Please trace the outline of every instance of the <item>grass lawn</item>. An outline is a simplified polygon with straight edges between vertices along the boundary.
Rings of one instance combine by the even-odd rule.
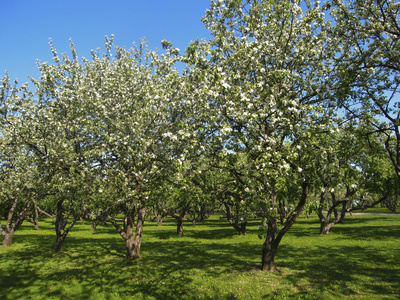
[[[47,218],[40,222],[40,230],[36,232],[30,223],[25,223],[15,236],[11,247],[7,249],[0,247],[0,299],[241,299],[400,299],[400,215],[354,215],[347,217],[347,223],[333,227],[329,236],[320,236],[318,220],[314,217],[300,219],[283,239],[276,258],[277,272],[267,273],[260,270],[262,241],[258,237],[257,225],[259,221],[254,221],[249,227],[247,236],[241,237],[223,220],[216,216],[195,226],[185,222],[183,237],[177,237],[175,220],[167,219],[161,228],[150,222],[146,222],[140,260],[132,261],[125,258],[124,242],[111,225],[98,227],[95,233],[90,233],[90,224],[76,225],[65,241],[63,254],[54,254],[55,235],[52,223]]]

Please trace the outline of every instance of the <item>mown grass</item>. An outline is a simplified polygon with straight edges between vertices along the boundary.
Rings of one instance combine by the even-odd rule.
[[[357,213],[379,213],[390,214],[394,214],[399,213],[399,206],[396,212],[393,212],[388,209],[389,208],[384,207],[380,207],[376,206],[378,207],[374,207],[363,210],[358,210],[354,212]]]
[[[277,272],[267,273],[260,270],[262,240],[258,239],[257,220],[250,224],[247,237],[238,236],[228,224],[217,216],[195,226],[186,222],[182,238],[175,235],[175,220],[166,220],[161,228],[150,222],[146,223],[140,261],[126,260],[124,243],[111,225],[99,226],[95,233],[90,232],[90,225],[76,225],[66,240],[63,253],[57,254],[53,252],[55,238],[52,224],[47,220],[41,220],[39,231],[35,231],[30,223],[25,223],[20,231],[16,233],[12,247],[0,249],[0,299],[198,299],[399,299],[400,292],[400,216],[360,215],[348,217],[346,223],[334,227],[329,236],[319,236],[318,231],[319,225],[316,218],[301,218],[284,238],[276,258]]]

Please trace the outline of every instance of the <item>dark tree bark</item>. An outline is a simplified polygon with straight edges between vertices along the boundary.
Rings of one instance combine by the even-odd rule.
[[[132,254],[134,255],[131,255],[135,258],[139,258],[140,256],[140,252],[142,239],[144,224],[146,211],[145,204],[140,202],[140,206],[138,210],[138,217],[134,241],[135,248]]]
[[[39,218],[38,210],[37,208],[36,201],[33,202],[34,206],[34,226],[35,230],[39,230],[39,226],[38,222]]]
[[[129,210],[127,210],[124,221],[124,229],[119,225],[115,219],[111,221],[117,231],[125,241],[125,245],[127,250],[127,257],[131,259],[136,259],[140,258],[140,250],[141,246],[144,223],[146,212],[146,208],[145,203],[143,200],[139,202],[139,208],[135,211],[135,201],[133,201]],[[136,231],[134,225],[136,212],[137,212],[137,216]]]
[[[157,226],[160,227],[161,227],[163,222],[163,218],[159,215],[156,216],[157,222]]]
[[[11,205],[10,209],[7,215],[6,223],[4,228],[0,225],[0,233],[2,237],[3,241],[3,247],[10,247],[12,243],[12,239],[16,230],[20,227],[26,218],[26,213],[29,208],[31,203],[28,198],[24,204],[24,208],[20,211],[17,211],[17,207],[19,200],[18,198],[14,198]]]
[[[162,203],[159,202],[157,203],[151,207],[149,214],[154,214],[154,217],[150,216],[150,220],[152,221],[156,221],[158,227],[161,227],[163,222],[167,216],[168,214],[164,207],[163,207]]]
[[[344,220],[346,212],[347,200],[346,200],[339,201],[334,201],[336,205],[336,206],[332,206],[328,211],[326,216],[324,216],[322,211],[320,210],[318,214],[320,219],[320,234],[326,235],[330,233],[330,230],[335,224],[340,223],[344,223]],[[343,206],[339,212],[335,207],[340,204]],[[332,212],[334,214],[334,218],[332,221]]]
[[[183,218],[178,218],[177,221],[177,234],[178,236],[182,236],[183,234]]]
[[[65,237],[67,236],[63,235],[57,234],[56,238],[56,242],[55,251],[56,252],[58,253],[63,251],[63,244],[65,240]]]
[[[336,196],[335,192],[330,192],[332,202],[330,206],[328,206],[327,194],[328,186],[327,184],[324,184],[324,192],[321,193],[320,198],[320,207],[318,210],[318,216],[320,220],[320,234],[326,235],[329,234],[331,228],[338,223],[344,222],[346,211],[347,213],[347,206],[350,202],[352,197],[356,192],[356,189],[350,189],[347,185],[346,190],[346,194],[342,200],[336,200]],[[322,203],[327,202],[328,210],[325,216],[322,207]],[[336,209],[341,205],[341,210]],[[335,216],[332,219],[332,213]]]
[[[56,245],[55,250],[58,254],[58,252],[62,252],[63,248],[64,240],[65,242],[66,237],[79,218],[76,214],[73,209],[71,209],[73,216],[73,218],[68,227],[65,226],[68,224],[68,219],[69,215],[65,213],[63,206],[64,202],[63,198],[57,202],[57,209],[55,221],[56,241]]]
[[[394,196],[389,198],[384,201],[383,202],[384,206],[390,210],[392,212],[396,212],[396,210],[398,203],[398,196],[396,193]]]
[[[183,221],[185,217],[186,212],[183,212],[183,214],[175,215],[177,214],[171,213],[170,215],[177,220],[177,234],[178,236],[182,236],[183,234]]]
[[[4,248],[6,248],[10,247],[12,243],[12,239],[14,235],[14,230],[10,230],[10,231],[6,233],[2,233],[3,242],[2,244]]]
[[[267,236],[262,246],[262,269],[266,271],[274,271],[275,269],[274,261],[277,249],[280,242],[281,241],[276,239],[277,225],[277,217],[273,217],[268,220]]]
[[[168,211],[168,215],[169,215],[175,219],[177,220],[177,234],[178,236],[182,236],[183,234],[183,221],[191,207],[192,207],[192,203],[190,203],[187,205],[179,208],[179,210],[174,208],[169,210]]]
[[[262,247],[262,269],[266,271],[275,271],[275,266],[274,261],[277,251],[279,245],[283,237],[293,225],[296,221],[299,216],[302,212],[305,205],[308,194],[309,188],[309,182],[304,177],[304,181],[302,184],[302,193],[296,207],[288,216],[285,221],[282,229],[278,233],[278,220],[276,215],[272,215],[268,216],[267,223],[267,233],[265,241]],[[273,187],[271,199],[272,203],[277,203],[277,195]]]
[[[387,194],[382,196],[382,197],[375,201],[370,203],[366,203],[363,201],[361,201],[361,203],[357,205],[347,209],[347,212],[351,212],[359,210],[365,210],[365,209],[374,207],[379,204],[387,200],[388,199],[389,191],[390,190],[387,190]]]
[[[38,207],[37,208],[40,213],[52,219],[55,226],[56,235],[56,239],[55,250],[57,253],[63,251],[63,245],[66,238],[68,234],[75,224],[80,217],[72,207],[71,212],[73,218],[67,228],[68,220],[70,215],[65,212],[64,205],[64,198],[61,198],[57,203],[56,214],[55,216],[50,214]]]
[[[33,213],[32,217],[28,218],[27,220],[34,225],[35,230],[39,230],[39,226],[38,221],[39,217],[38,214],[38,210],[36,206],[36,202],[34,200],[33,202]]]
[[[91,228],[90,230],[91,232],[95,232],[98,224],[99,224],[99,220],[93,220],[91,224]]]
[[[237,231],[238,231],[239,235],[243,236],[247,234],[247,221],[245,220],[240,220],[240,217],[238,216],[238,212],[236,209],[236,215],[233,211],[232,206],[227,203],[224,203],[225,211],[227,218],[228,221],[233,228]]]

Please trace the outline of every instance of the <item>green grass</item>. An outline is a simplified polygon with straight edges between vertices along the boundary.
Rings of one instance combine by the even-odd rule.
[[[394,214],[399,213],[399,209],[400,207],[398,207],[396,212],[393,212],[388,209],[389,208],[383,207],[373,207],[363,210],[357,210],[353,212],[358,213],[377,213]]]
[[[53,226],[48,220],[41,220],[39,231],[35,231],[30,223],[25,223],[14,238],[12,248],[0,248],[0,299],[198,299],[400,299],[400,216],[356,215],[348,217],[346,223],[334,227],[329,236],[319,236],[318,231],[319,225],[316,218],[301,218],[283,239],[276,258],[277,272],[267,273],[260,270],[262,240],[257,237],[257,221],[252,222],[247,236],[241,237],[223,220],[217,216],[195,226],[185,222],[183,238],[175,235],[175,220],[166,220],[161,228],[150,222],[146,222],[140,260],[132,261],[126,259],[124,243],[111,225],[99,226],[95,233],[90,232],[90,225],[76,225],[66,240],[63,253],[57,255],[53,251],[55,236]]]

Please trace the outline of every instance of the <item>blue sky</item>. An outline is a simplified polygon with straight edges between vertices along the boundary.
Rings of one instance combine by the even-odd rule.
[[[138,42],[141,38],[145,37],[151,49],[162,48],[160,42],[164,39],[171,41],[174,46],[184,50],[191,40],[199,38],[211,38],[201,19],[210,5],[210,0],[111,0],[0,0],[0,78],[4,76],[6,69],[12,81],[17,77],[20,83],[29,82],[28,75],[38,79],[40,75],[37,69],[36,61],[51,61],[52,56],[49,45],[50,37],[58,53],[69,53],[69,39],[72,38],[79,57],[91,57],[90,50],[99,48],[104,49],[104,38],[114,33],[114,44],[123,47],[131,48],[133,42]]]

